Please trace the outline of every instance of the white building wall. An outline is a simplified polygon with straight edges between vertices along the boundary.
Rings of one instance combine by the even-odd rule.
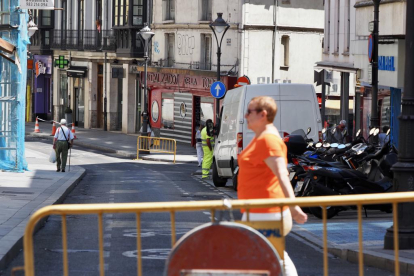
[[[324,22],[324,15],[323,2],[319,0],[311,0],[307,1],[293,0],[288,4],[282,4],[280,0],[278,6],[274,7],[277,1],[271,0],[229,1],[213,0],[212,8],[213,20],[217,18],[217,12],[223,12],[223,18],[232,26],[227,32],[222,44],[221,71],[229,71],[232,65],[239,65],[232,71],[238,71],[238,76],[247,75],[253,83],[273,83],[275,79],[301,83],[313,83],[313,67],[316,62],[322,59],[322,42]],[[166,33],[173,33],[175,38],[175,51],[174,55],[176,63],[173,67],[190,69],[190,65],[201,60],[201,34],[212,34],[212,71],[216,71],[217,58],[216,54],[217,48],[216,42],[207,22],[199,22],[200,0],[176,0],[175,21],[163,21],[162,0],[154,0],[154,21],[153,25],[155,34],[152,43],[153,47],[152,56],[155,62],[167,58]],[[290,35],[290,65],[288,71],[280,70],[281,62],[279,53],[282,34]],[[275,29],[280,26],[292,28],[288,32]]]
[[[289,4],[285,4],[279,3],[277,10],[277,26],[291,26],[313,28],[323,28],[324,24],[324,8],[323,1],[317,0],[309,0],[305,1],[301,0],[291,0]]]
[[[369,85],[370,83],[368,70],[369,66],[368,53],[368,38],[369,34],[368,27],[369,22],[374,21],[373,14],[374,6],[357,7],[355,14],[356,16],[355,20],[356,38],[354,42],[353,53],[355,65],[361,68],[360,77],[360,81],[365,84]],[[378,56],[391,56],[395,57],[394,63],[395,71],[389,71],[379,70],[378,73],[379,86],[399,88],[403,88],[404,82],[405,50],[405,39],[389,39],[390,44],[379,44]],[[405,36],[406,2],[393,2],[380,4],[379,11],[379,32],[380,36]]]
[[[201,61],[201,52],[202,34],[212,35],[212,45],[211,58],[213,66],[211,70],[216,71],[217,59],[217,43],[207,21],[200,21],[199,8],[200,0],[179,0],[175,1],[175,21],[163,21],[162,0],[154,0],[153,13],[153,27],[155,35],[152,41],[152,57],[154,62],[166,59],[167,57],[166,34],[170,33],[174,34],[175,43],[174,52],[175,68],[181,68],[190,69],[190,64],[194,64]],[[239,1],[224,1],[214,0],[212,3],[212,16],[214,21],[217,17],[217,12],[223,12],[223,18],[232,26],[226,33],[222,43],[221,70],[223,71],[230,70],[233,65],[237,64],[240,54],[240,40],[236,24],[239,16]],[[218,34],[219,40],[222,34]],[[191,68],[197,69],[195,66]]]

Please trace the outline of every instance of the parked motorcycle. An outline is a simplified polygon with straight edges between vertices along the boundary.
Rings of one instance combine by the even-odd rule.
[[[392,175],[391,168],[397,161],[397,154],[389,142],[381,148],[371,153],[367,152],[371,145],[354,147],[348,152],[349,156],[345,157],[347,161],[354,157],[365,156],[358,159],[361,164],[357,169],[347,169],[335,167],[331,167],[313,166],[312,169],[307,171],[303,184],[298,182],[295,188],[295,194],[298,196],[314,196],[377,193],[390,192],[392,189]],[[332,218],[341,211],[356,207],[353,206],[333,206],[327,208],[327,217]],[[367,209],[374,209],[387,212],[391,212],[391,205],[375,205],[363,206]],[[308,210],[317,217],[322,219],[322,209],[319,207],[313,207]]]

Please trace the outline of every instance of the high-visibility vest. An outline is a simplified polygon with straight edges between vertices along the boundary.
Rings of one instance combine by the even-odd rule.
[[[201,136],[202,146],[204,147],[208,147],[207,144],[207,138],[211,139],[210,140],[210,142],[212,149],[214,146],[214,137],[210,136],[207,135],[207,127],[204,127],[201,132]]]

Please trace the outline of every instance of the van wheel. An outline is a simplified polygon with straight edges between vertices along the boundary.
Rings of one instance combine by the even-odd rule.
[[[234,191],[237,191],[238,185],[238,173],[234,175],[233,174],[232,179],[233,187]]]
[[[226,185],[227,179],[219,177],[217,169],[215,162],[216,161],[213,161],[212,168],[212,174],[213,182],[216,187],[224,187]]]

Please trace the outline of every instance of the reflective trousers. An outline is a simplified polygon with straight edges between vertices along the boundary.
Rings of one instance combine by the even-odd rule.
[[[203,150],[202,145],[201,143],[197,143],[196,145],[197,155],[198,161],[198,165],[201,166],[203,158]]]
[[[204,146],[203,149],[204,157],[203,155],[202,170],[202,178],[207,178],[213,161],[213,151],[211,150],[206,146]]]

